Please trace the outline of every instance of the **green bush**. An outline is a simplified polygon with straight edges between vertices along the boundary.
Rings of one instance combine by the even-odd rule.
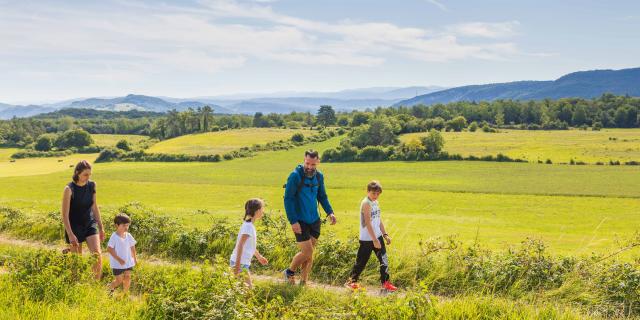
[[[37,151],[50,151],[54,146],[57,136],[54,134],[42,134],[37,138],[35,143],[34,148]]]
[[[94,143],[93,139],[90,134],[86,131],[82,129],[72,129],[74,130],[69,130],[59,135],[55,142],[56,147],[60,149],[68,149],[72,147],[76,147],[78,148],[88,146]]]
[[[116,143],[116,148],[126,151],[131,151],[132,149],[130,144],[128,140],[124,139],[121,140]]]

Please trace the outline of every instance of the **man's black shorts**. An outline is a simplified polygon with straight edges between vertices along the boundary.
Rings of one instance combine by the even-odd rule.
[[[316,239],[320,238],[321,228],[321,219],[319,219],[315,222],[310,224],[305,223],[301,221],[298,222],[301,228],[301,234],[295,233],[294,232],[297,242],[303,242],[308,240],[312,237]]]

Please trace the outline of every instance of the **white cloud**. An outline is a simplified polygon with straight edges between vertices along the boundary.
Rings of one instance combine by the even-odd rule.
[[[12,69],[34,74],[53,74],[57,72],[97,78],[124,79],[129,72],[132,79],[140,79],[141,75],[178,72],[209,73],[241,67],[252,61],[273,61],[296,64],[341,65],[364,67],[380,65],[392,57],[396,58],[438,62],[466,59],[506,59],[519,53],[514,43],[496,40],[516,35],[517,21],[494,23],[473,22],[434,29],[406,27],[387,22],[345,20],[336,22],[305,19],[276,12],[264,1],[239,2],[228,0],[201,1],[197,5],[185,6],[138,2],[103,2],[67,7],[59,5],[19,2],[0,11],[0,60],[14,61]]]
[[[493,23],[477,22],[465,23],[451,26],[447,28],[450,32],[461,36],[472,37],[497,38],[504,38],[516,35],[516,29],[519,25],[519,21],[509,21],[507,22]]]

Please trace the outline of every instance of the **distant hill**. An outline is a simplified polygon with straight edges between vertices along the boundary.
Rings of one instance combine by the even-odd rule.
[[[34,118],[43,119],[55,119],[69,116],[80,119],[89,118],[97,118],[110,119],[122,117],[132,119],[146,117],[152,118],[153,117],[160,117],[166,114],[159,112],[132,110],[128,111],[109,111],[86,108],[67,108],[34,116]]]
[[[555,99],[570,97],[589,98],[597,97],[605,93],[612,93],[618,95],[640,96],[640,68],[617,70],[602,70],[584,71],[571,73],[552,81],[522,81],[481,85],[472,85],[453,88],[419,96],[398,102],[394,106],[412,106],[418,104],[430,105],[438,103],[445,103],[461,101],[491,101],[501,99],[528,100]]]
[[[77,109],[92,109],[106,111],[122,112],[134,110],[156,112],[164,112],[174,109],[181,111],[190,108],[198,108],[207,105],[211,106],[216,114],[252,114],[256,112],[269,113],[288,113],[293,111],[306,112],[316,112],[320,105],[331,105],[338,110],[348,110],[374,108],[380,106],[388,106],[407,98],[444,89],[443,87],[431,86],[427,87],[415,86],[413,87],[379,87],[352,89],[333,92],[291,92],[244,94],[238,94],[221,96],[186,98],[159,97],[131,94],[121,97],[97,97],[68,100],[40,105],[20,106],[0,103],[0,119],[7,119],[14,116],[26,117],[68,108]]]

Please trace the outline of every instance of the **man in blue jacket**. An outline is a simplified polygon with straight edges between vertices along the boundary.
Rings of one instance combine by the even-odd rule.
[[[320,161],[318,151],[308,150],[305,154],[303,165],[298,165],[289,176],[285,188],[284,203],[286,214],[296,238],[300,251],[294,257],[289,268],[283,270],[285,281],[291,284],[295,283],[295,272],[299,267],[301,271],[300,284],[305,285],[312,267],[313,253],[314,248],[320,235],[321,223],[318,207],[319,202],[333,225],[337,222],[328,199],[324,183],[324,175],[316,169]]]

